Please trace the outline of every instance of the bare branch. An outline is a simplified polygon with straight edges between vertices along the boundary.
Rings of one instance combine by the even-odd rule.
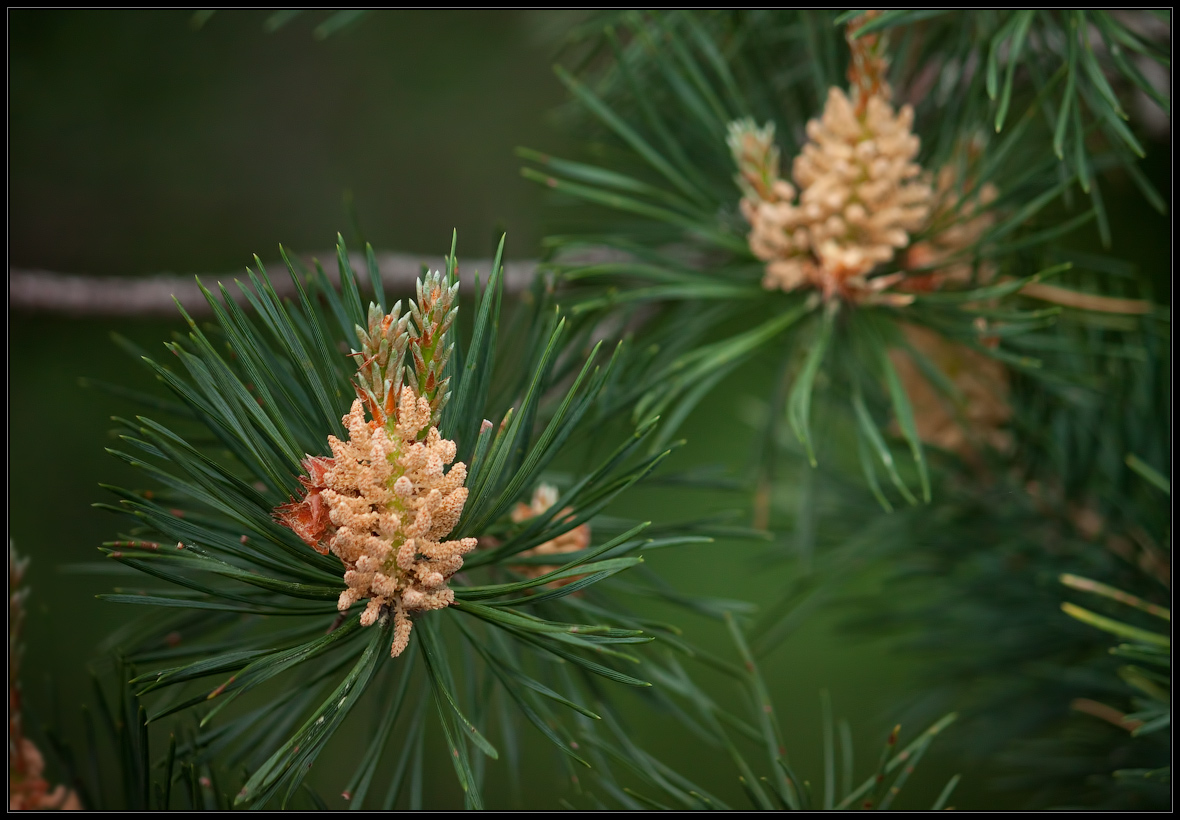
[[[244,273],[232,274],[221,273],[190,275],[164,273],[141,277],[101,277],[10,268],[9,305],[12,310],[98,316],[177,316],[173,296],[193,315],[208,316],[211,311],[197,284],[198,277],[210,290],[218,280],[228,283],[246,278]],[[393,293],[412,293],[423,263],[435,268],[442,268],[443,258],[388,252],[377,254],[377,260],[384,286]],[[536,260],[510,260],[504,263],[506,291],[517,292],[527,289],[537,269]],[[465,285],[471,285],[478,270],[486,283],[492,260],[461,260],[460,275]],[[281,261],[266,268],[284,273],[271,277],[279,296],[295,296],[295,288]],[[338,282],[334,252],[301,256],[310,267],[314,258],[322,259],[329,277]],[[354,270],[365,270],[364,255],[353,253],[349,258]],[[229,288],[240,302],[245,301],[236,288]]]

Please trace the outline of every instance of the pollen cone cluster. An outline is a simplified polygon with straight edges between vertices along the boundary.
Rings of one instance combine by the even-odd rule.
[[[60,784],[51,788],[43,776],[44,768],[44,759],[37,747],[28,738],[20,737],[14,743],[10,738],[9,747],[9,799],[10,811],[25,810],[81,810],[83,807],[76,793]]]
[[[329,436],[335,464],[325,474],[325,489],[320,492],[334,530],[326,546],[344,563],[346,588],[337,605],[343,611],[362,598],[370,599],[361,619],[362,625],[372,625],[385,607],[391,608],[396,621],[392,655],[398,655],[408,643],[411,625],[406,613],[444,608],[455,600],[445,581],[463,566],[462,556],[477,546],[474,538],[443,542],[460,518],[467,497],[465,464],[458,463],[445,473],[443,468],[455,459],[455,442],[441,438],[436,427],[430,426],[423,442],[417,436],[431,421],[430,401],[404,386],[398,406],[398,420],[392,431],[367,422],[359,399],[343,419],[351,438],[346,442]]]
[[[521,553],[518,557],[557,555],[578,551],[587,547],[590,542],[590,529],[588,524],[582,524],[550,540]],[[555,505],[558,497],[556,488],[546,484],[541,484],[535,490],[530,504],[518,503],[511,515],[513,522],[522,523],[547,512]],[[535,578],[558,569],[560,563],[552,565],[520,565],[514,568],[529,578]],[[552,585],[559,587],[575,581],[579,576],[556,580]],[[566,507],[558,516],[559,520],[573,511]]]
[[[978,282],[985,283],[994,277],[994,269],[986,264],[974,271],[968,252],[995,222],[995,214],[986,209],[998,196],[998,189],[992,183],[984,183],[972,196],[964,197],[954,167],[946,166],[939,171],[929,238],[913,244],[905,251],[901,261],[902,267],[911,272],[899,287],[905,291],[918,292],[938,290],[948,284],[967,285],[972,282],[973,271]],[[969,189],[973,187],[969,178],[962,187]]]
[[[19,557],[10,541],[8,570],[9,574],[9,696],[8,707],[9,811],[26,810],[79,810],[83,808],[76,792],[60,784],[51,788],[44,776],[45,765],[43,756],[35,744],[23,734],[22,703],[20,680],[21,641],[26,601],[29,590],[23,583],[28,561]]]
[[[890,351],[890,356],[913,406],[915,424],[919,437],[928,444],[953,452],[970,461],[978,460],[981,445],[1003,453],[1012,446],[1011,434],[1005,429],[1012,412],[1008,402],[1009,388],[1007,373],[1002,363],[924,328],[902,325],[908,343],[925,356],[952,381],[963,401],[957,410],[927,379],[909,357],[895,350]]]
[[[971,277],[963,251],[975,243],[990,223],[990,215],[978,212],[995,198],[995,189],[986,185],[967,203],[955,190],[956,173],[949,167],[939,172],[936,192],[929,174],[915,161],[921,144],[913,129],[913,111],[909,104],[895,110],[885,75],[884,43],[874,34],[854,39],[850,30],[849,92],[831,87],[822,115],[807,124],[808,141],[792,162],[791,183],[779,178],[779,156],[772,123],[759,128],[749,119],[730,124],[728,142],[738,168],[737,181],[742,190],[741,210],[751,227],[748,244],[755,256],[767,263],[763,283],[768,290],[819,289],[826,299],[838,297],[855,302],[906,304],[914,297],[896,290],[923,290]],[[900,272],[873,276],[873,272],[909,247],[899,262]],[[922,268],[913,286],[889,290],[906,279],[906,270]],[[932,230],[934,237],[910,247],[914,233]],[[930,267],[948,259],[948,269],[930,272]]]
[[[818,288],[828,299],[838,295],[856,301],[879,301],[886,298],[880,293],[900,277],[868,277],[875,267],[892,259],[928,221],[934,192],[922,179],[922,169],[915,161],[920,142],[912,132],[913,111],[907,106],[897,113],[881,92],[867,98],[861,112],[841,89],[831,88],[822,117],[807,124],[809,140],[793,163],[792,176],[799,189],[782,180],[770,178],[760,191],[749,190],[740,205],[752,229],[748,239],[753,253],[767,263],[763,287],[788,291],[807,286]],[[730,147],[756,144],[767,135],[768,129],[756,130],[749,121],[731,125]]]
[[[346,441],[328,435],[332,457],[305,458],[304,497],[276,509],[276,517],[316,551],[337,556],[343,564],[346,587],[339,597],[338,608],[344,612],[360,600],[369,599],[360,622],[366,627],[385,617],[394,617],[393,657],[407,648],[411,627],[408,613],[446,608],[455,598],[446,581],[463,566],[462,556],[476,547],[476,538],[444,540],[458,523],[468,496],[465,464],[455,463],[456,443],[440,436],[437,417],[446,400],[446,379],[441,377],[450,348],[446,334],[454,319],[455,286],[444,287],[436,274],[419,286],[419,304],[411,304],[410,315],[399,318],[400,302],[388,316],[375,307],[370,310],[368,330],[356,328],[363,350],[353,352],[358,357],[357,398],[342,421],[349,433]],[[402,370],[406,357],[414,364]]]

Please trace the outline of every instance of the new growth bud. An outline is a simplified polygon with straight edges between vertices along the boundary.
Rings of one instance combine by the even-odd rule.
[[[361,344],[361,350],[352,352],[358,359],[358,370],[354,385],[358,396],[366,406],[372,418],[382,424],[396,412],[396,406],[403,382],[402,366],[409,341],[408,327],[410,315],[400,316],[402,302],[398,301],[389,314],[384,314],[378,305],[370,303],[368,314],[368,330],[356,326],[357,337]]]
[[[431,406],[431,424],[438,425],[442,411],[450,397],[448,377],[443,376],[454,346],[449,331],[453,325],[457,312],[456,296],[459,284],[445,285],[441,272],[435,271],[417,281],[417,299],[411,306],[412,325],[409,338],[409,348],[411,359],[406,368],[407,381],[416,385],[417,394],[426,398]]]

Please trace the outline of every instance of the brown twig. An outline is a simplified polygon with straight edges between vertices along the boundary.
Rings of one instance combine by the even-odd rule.
[[[1103,720],[1115,726],[1129,731],[1133,731],[1142,725],[1144,721],[1129,717],[1115,708],[1093,700],[1084,698],[1076,698],[1070,704],[1073,710],[1084,713]]]
[[[1040,283],[1032,283],[1021,289],[1020,294],[1067,307],[1091,311],[1120,314],[1137,315],[1150,314],[1155,309],[1151,302],[1143,300],[1109,297],[1075,291],[1057,286]]]

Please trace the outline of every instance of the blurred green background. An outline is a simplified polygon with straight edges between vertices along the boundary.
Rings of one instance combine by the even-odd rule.
[[[520,144],[561,152],[573,142],[548,123],[547,114],[566,98],[551,70],[557,38],[582,15],[568,12],[372,12],[323,40],[314,35],[326,13],[305,13],[274,33],[264,33],[265,12],[218,12],[196,31],[191,12],[12,11],[10,23],[10,266],[73,273],[135,276],[164,271],[199,273],[240,271],[254,253],[271,260],[279,242],[302,251],[331,248],[336,232],[361,233],[379,249],[414,252],[437,261],[457,227],[461,259],[491,255],[494,237],[507,230],[509,257],[535,258],[544,227],[544,191],[520,179],[512,149]],[[55,711],[68,728],[90,688],[82,671],[100,639],[132,614],[94,599],[108,579],[69,572],[69,566],[97,558],[96,546],[119,529],[115,518],[88,505],[106,498],[98,482],[137,486],[138,476],[102,451],[114,443],[110,415],[131,415],[141,410],[78,384],[79,376],[151,389],[154,379],[108,339],[115,330],[155,354],[180,321],[91,319],[19,314],[10,317],[9,493],[10,535],[31,560],[32,595],[23,675],[28,703],[38,718]],[[858,778],[862,778],[894,721],[892,709],[919,673],[911,660],[841,632],[839,610],[821,609],[774,652],[765,665],[794,765],[815,783],[820,771],[819,690],[831,689],[836,713],[851,719],[859,753]],[[768,559],[766,546],[735,542],[653,555],[648,563],[683,591],[770,603],[799,570],[790,558]],[[770,364],[756,363],[721,386],[682,428],[691,445],[677,456],[677,468],[707,462],[741,470],[752,448],[753,429],[731,420],[745,385],[771,376]],[[731,767],[719,756],[636,708],[637,736],[685,772],[743,805]],[[711,508],[745,506],[745,498],[652,489],[637,494],[616,512],[658,520],[693,517]],[[936,748],[898,801],[898,807],[928,807],[948,777],[967,765]],[[541,741],[527,754],[543,775],[522,784],[521,807],[548,808],[568,787]],[[1115,230],[1168,224],[1117,184],[1109,208]],[[1020,795],[990,793],[984,772],[968,771],[953,803],[962,808],[1015,806]],[[450,768],[439,753],[429,767],[437,787],[427,805],[456,806]],[[731,653],[728,640],[716,625],[682,618],[691,636],[722,655]],[[325,794],[337,794],[345,777],[324,761],[316,774]],[[1160,270],[1151,244],[1123,242],[1135,262]],[[1171,172],[1164,148],[1156,148],[1148,172],[1161,181]]]

